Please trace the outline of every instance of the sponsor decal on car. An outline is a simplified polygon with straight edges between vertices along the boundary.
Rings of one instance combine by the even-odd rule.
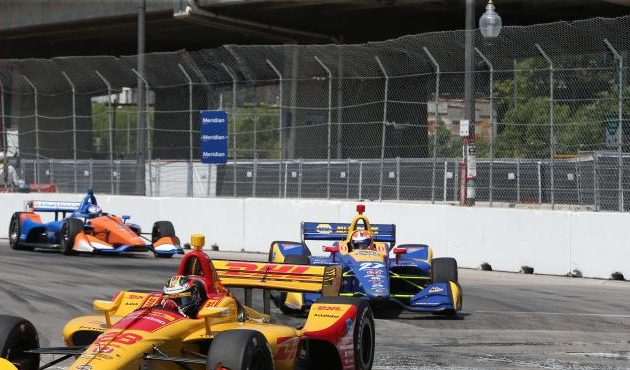
[[[438,293],[443,291],[444,289],[439,287],[435,287],[437,286],[430,288],[428,292],[429,293]]]
[[[331,225],[329,224],[320,224],[316,226],[316,230],[318,233],[325,234],[331,234],[333,231],[333,229]]]
[[[380,269],[384,268],[384,264],[383,263],[375,262],[365,262],[360,264],[359,271],[362,271],[367,269],[369,270]]]

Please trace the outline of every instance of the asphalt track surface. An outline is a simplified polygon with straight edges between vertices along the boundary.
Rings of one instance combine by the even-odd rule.
[[[460,269],[460,281],[464,294],[464,313],[460,319],[450,320],[428,315],[405,314],[397,319],[376,319],[377,343],[374,369],[630,369],[630,282],[625,282],[492,272]],[[61,331],[66,321],[78,315],[91,314],[92,299],[110,298],[119,289],[160,289],[170,275],[175,273],[180,257],[168,260],[155,258],[148,254],[118,256],[64,256],[56,252],[41,251],[29,252],[10,250],[6,242],[0,242],[0,313],[22,316],[32,321],[38,329],[42,346],[62,346]],[[264,260],[263,254],[212,253],[211,258]],[[276,322],[298,325],[304,319],[285,317],[275,307],[272,313]],[[262,307],[260,295],[254,294],[254,306]],[[66,369],[61,363],[51,369]]]

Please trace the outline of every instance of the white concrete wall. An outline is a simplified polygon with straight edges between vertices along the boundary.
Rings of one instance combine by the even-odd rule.
[[[523,264],[534,267],[536,273],[553,274],[564,274],[576,267],[586,276],[608,278],[613,271],[619,271],[630,277],[630,226],[630,214],[487,208],[465,208],[453,206],[397,202],[367,202],[367,216],[375,223],[396,223],[399,243],[426,243],[433,246],[436,256],[453,256],[464,267],[477,267],[484,262],[490,263],[495,270],[518,271]],[[218,244],[222,250],[244,250],[266,252],[271,240],[300,240],[299,227],[301,221],[349,222],[354,215],[356,202],[311,200],[201,198],[161,198],[96,195],[104,211],[120,215],[129,213],[132,222],[140,224],[146,232],[156,220],[171,220],[182,240],[187,240],[192,233],[206,234],[207,245]],[[14,211],[23,209],[25,201],[31,199],[54,200],[80,200],[83,195],[69,194],[0,194],[0,237],[7,238],[9,218]]]

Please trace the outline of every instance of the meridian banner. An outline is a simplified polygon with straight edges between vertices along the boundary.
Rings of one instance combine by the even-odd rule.
[[[228,120],[226,111],[201,111],[200,119],[201,119],[200,131],[201,137],[201,162],[207,164],[226,164],[227,160],[228,140]]]

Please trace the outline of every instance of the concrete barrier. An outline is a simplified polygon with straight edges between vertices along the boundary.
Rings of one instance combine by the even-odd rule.
[[[466,208],[447,205],[434,205],[406,202],[366,202],[367,214],[374,223],[396,223],[399,243],[426,243],[432,245],[436,256],[451,256],[457,258],[460,266],[476,268],[486,261],[496,270],[517,271],[524,265],[534,267],[536,273],[563,275],[574,269],[579,269],[584,276],[608,278],[612,272],[618,271],[630,277],[630,228],[623,227],[630,222],[630,214],[494,208]],[[154,221],[172,220],[178,234],[186,241],[192,233],[205,233],[208,246],[215,243],[223,250],[241,250],[266,252],[271,240],[299,240],[300,221],[349,222],[354,215],[357,202],[295,199],[227,198],[162,198],[96,195],[104,211],[120,215],[129,214],[132,222],[140,224],[145,231],[149,231]],[[0,194],[0,237],[7,238],[10,215],[15,211],[23,210],[25,201],[33,199],[79,201],[83,195],[71,194],[43,194]]]

